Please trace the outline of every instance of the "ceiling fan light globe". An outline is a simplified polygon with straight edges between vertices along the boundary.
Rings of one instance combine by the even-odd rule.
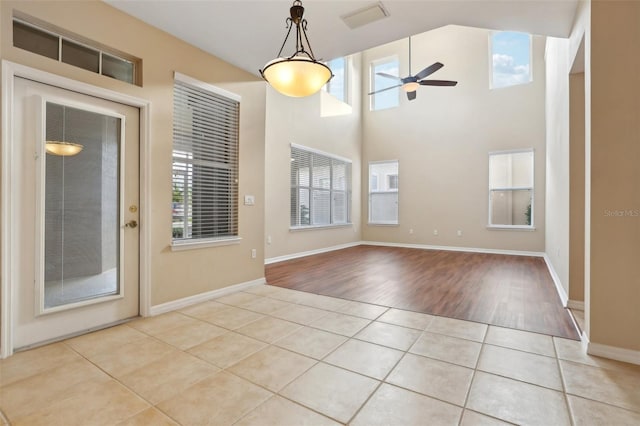
[[[304,97],[317,93],[333,76],[331,70],[326,65],[316,61],[306,56],[301,55],[297,55],[291,58],[277,58],[267,63],[261,72],[264,79],[277,91],[287,96],[294,97]]]
[[[419,83],[415,82],[408,82],[403,85],[402,88],[405,92],[413,92],[417,90],[420,86]]]

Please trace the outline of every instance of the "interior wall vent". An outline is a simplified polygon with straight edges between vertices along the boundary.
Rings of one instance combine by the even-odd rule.
[[[379,2],[343,16],[341,18],[350,29],[355,29],[371,23],[389,16],[389,13],[381,2]]]

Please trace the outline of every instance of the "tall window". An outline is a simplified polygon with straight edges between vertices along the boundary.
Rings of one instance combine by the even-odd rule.
[[[398,224],[398,191],[399,187],[398,174],[398,161],[369,162],[369,224],[378,224],[393,225]]]
[[[296,145],[292,145],[291,150],[291,218],[290,223],[292,228],[323,226],[351,223],[351,161],[349,160]]]
[[[528,83],[532,81],[531,66],[531,48],[532,40],[530,34],[514,32],[491,32],[490,45],[492,69],[491,80],[491,88],[499,88]]]
[[[239,97],[223,90],[176,73],[174,87],[173,156],[173,186],[172,190],[173,220],[173,242],[178,243],[234,238],[238,236],[238,173]]]
[[[341,57],[328,61],[327,63],[334,76],[324,87],[326,91],[344,103],[349,103],[348,94],[348,61],[346,57]]]
[[[394,79],[378,75],[378,73],[383,73],[398,77],[399,75],[399,62],[397,57],[393,57],[373,62],[372,63],[370,69],[371,74],[370,79],[371,92],[384,91],[370,95],[370,110],[378,110],[396,107],[399,105],[399,87],[391,88],[398,85],[398,81]]]
[[[489,225],[500,227],[518,227],[525,228],[533,226],[534,165],[534,150],[525,151],[497,152],[489,154]]]

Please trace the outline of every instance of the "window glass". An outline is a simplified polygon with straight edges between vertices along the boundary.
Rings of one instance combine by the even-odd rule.
[[[398,161],[382,161],[369,163],[369,224],[398,224],[398,191],[399,187],[398,174]]]
[[[533,151],[490,153],[489,158],[489,226],[505,226],[528,227],[533,225],[532,207],[533,201],[534,179],[533,171],[534,161]]]
[[[331,155],[314,151],[298,146],[291,146],[291,197],[290,224],[292,228],[320,226],[326,226],[336,224],[350,224],[351,180],[351,161],[339,159]]]
[[[134,83],[134,65],[132,62],[122,59],[103,53],[102,56],[102,75],[108,76],[118,80],[130,83]]]
[[[325,86],[324,89],[329,93],[344,103],[348,103],[347,88],[348,90],[347,69],[348,60],[344,57],[340,57],[329,61],[327,63],[334,76]]]
[[[14,46],[49,58],[57,60],[59,52],[59,37],[20,22],[14,20],[13,29],[13,42]]]
[[[395,76],[399,76],[399,63],[397,57],[383,60],[371,63],[371,92],[377,92],[384,89],[390,89],[370,95],[370,110],[380,110],[399,106],[399,87],[390,88],[394,86],[399,86],[399,81],[394,79],[378,75],[378,73],[383,73]]]
[[[99,72],[99,58],[100,52],[72,42],[64,39],[62,41],[62,62],[97,73]]]
[[[528,83],[532,81],[531,66],[531,34],[515,32],[492,32],[490,45],[491,49],[492,70],[491,81],[491,88],[499,88]]]

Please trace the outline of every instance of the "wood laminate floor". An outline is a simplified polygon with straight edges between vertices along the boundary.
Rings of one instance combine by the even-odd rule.
[[[265,273],[268,284],[281,287],[413,311],[575,339],[579,337],[569,313],[562,305],[543,258],[492,254],[371,246],[362,245],[354,247],[267,265]]]

